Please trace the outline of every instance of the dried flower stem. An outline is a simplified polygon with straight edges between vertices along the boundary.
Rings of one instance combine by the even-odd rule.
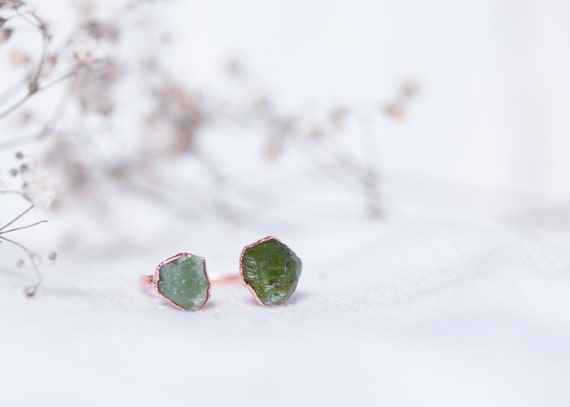
[[[25,226],[19,227],[14,228],[6,230],[0,232],[0,235],[12,232],[30,228],[37,225],[48,222],[46,221],[48,220],[43,220]]]
[[[19,137],[0,142],[0,150],[3,150],[21,146],[25,144],[41,140],[47,137],[54,132],[58,123],[64,116],[66,107],[70,100],[69,94],[72,92],[68,90],[63,96],[59,103],[58,103],[45,123],[38,131],[25,137]],[[45,85],[44,87],[41,89],[45,89]]]
[[[5,241],[14,245],[18,247],[24,251],[30,260],[30,263],[34,272],[36,276],[36,283],[31,286],[26,288],[26,292],[28,296],[33,296],[36,290],[41,286],[42,278],[41,274],[35,260],[35,254],[29,249],[25,246],[18,242],[8,238],[3,235],[0,235],[0,242]]]
[[[30,260],[30,264],[36,276],[36,280],[35,284],[26,288],[26,294],[29,296],[33,296],[40,285],[42,281],[41,275],[36,260],[36,254],[19,242],[10,238],[6,237],[7,234],[32,227],[48,221],[45,220],[39,221],[28,225],[7,229],[12,225],[22,218],[36,207],[31,202],[30,206],[21,212],[9,222],[1,227],[0,228],[0,242],[4,241],[14,245],[24,251]],[[22,193],[18,191],[13,191],[0,191],[1,194],[13,194],[21,196],[24,199],[30,203],[29,199]]]
[[[42,38],[42,49],[39,60],[35,68],[31,79],[27,81],[28,87],[27,93],[21,98],[7,108],[0,112],[0,120],[12,113],[25,103],[35,94],[40,90],[39,83],[39,78],[46,60],[51,39],[48,29],[47,23],[33,11],[29,11],[21,12],[19,8],[14,8],[15,12],[18,17],[29,24],[34,28],[40,31]]]
[[[22,212],[8,223],[2,227],[0,229],[0,234],[6,232],[3,232],[6,228],[18,221],[18,220],[24,216],[34,208],[34,207],[33,203],[32,205]],[[1,193],[5,193],[7,192],[3,192]],[[20,195],[24,196],[23,194]]]

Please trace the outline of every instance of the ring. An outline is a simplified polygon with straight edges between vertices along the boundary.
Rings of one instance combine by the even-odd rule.
[[[247,286],[259,304],[267,307],[285,305],[296,290],[302,269],[302,262],[295,252],[277,238],[273,236],[269,236],[244,247],[240,256],[239,275],[233,276],[208,276],[205,258],[188,253],[180,253],[159,263],[153,275],[140,277],[140,283],[142,287],[153,287],[157,294],[178,309],[189,311],[199,310],[204,306],[210,297],[211,291],[211,283],[231,284],[240,281]]]

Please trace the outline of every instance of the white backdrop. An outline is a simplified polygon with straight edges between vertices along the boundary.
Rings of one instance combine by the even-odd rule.
[[[546,195],[566,197],[568,164],[566,157],[570,120],[566,112],[570,85],[567,74],[570,61],[568,20],[570,7],[566,1],[500,1],[455,2],[442,0],[429,2],[405,1],[394,3],[365,1],[283,1],[265,2],[250,0],[238,2],[197,2],[173,4],[171,18],[174,27],[183,27],[188,33],[176,56],[178,72],[197,80],[209,80],[228,54],[242,55],[258,77],[290,106],[345,102],[361,108],[373,106],[391,98],[400,81],[409,77],[416,78],[423,87],[422,99],[414,109],[410,120],[402,129],[382,128],[383,161],[387,169],[469,184],[525,191]],[[186,61],[192,62],[192,70],[188,73]]]
[[[228,55],[240,55],[259,82],[284,108],[316,110],[338,103],[345,103],[371,118],[393,97],[402,79],[417,78],[422,88],[405,121],[374,120],[383,177],[384,220],[372,221],[362,215],[354,197],[328,183],[321,174],[309,173],[293,154],[281,174],[302,176],[283,179],[270,208],[237,223],[209,219],[183,222],[173,214],[154,215],[150,205],[110,191],[110,202],[125,209],[118,225],[87,218],[80,208],[63,215],[52,215],[32,242],[35,247],[57,246],[81,235],[73,250],[62,250],[56,267],[44,271],[44,287],[32,301],[20,293],[30,277],[1,264],[0,277],[0,405],[241,405],[334,405],[567,406],[570,398],[567,382],[570,372],[570,256],[566,250],[568,223],[570,120],[566,110],[570,93],[570,3],[563,1],[320,1],[219,0],[160,3],[147,9],[149,26],[171,26],[173,42],[169,52],[173,71],[202,88],[220,90],[219,71]],[[241,246],[270,233],[278,235],[298,252],[304,263],[303,277],[291,305],[276,309],[258,308],[242,287],[215,287],[210,305],[196,313],[179,313],[137,288],[138,275],[152,273],[157,262],[179,251],[191,251],[207,258],[210,271],[234,273]],[[232,160],[238,145],[227,133],[213,136],[201,147],[228,159],[225,164],[263,189],[272,189],[275,179],[255,166]],[[36,4],[63,28],[68,17],[64,1]],[[154,40],[150,31],[132,45],[142,50]],[[245,152],[254,141],[246,137],[241,145]]]
[[[417,79],[422,87],[420,97],[411,107],[408,121],[400,124],[380,119],[375,125],[385,178],[385,195],[397,206],[413,206],[425,210],[488,218],[534,229],[566,242],[566,227],[570,214],[567,209],[570,187],[570,162],[567,158],[570,145],[570,117],[567,112],[570,94],[570,29],[567,23],[570,13],[570,5],[565,1],[494,1],[458,2],[441,0],[429,2],[409,1],[393,2],[351,1],[266,1],[174,3],[167,14],[174,27],[182,27],[186,34],[172,56],[179,74],[215,87],[220,66],[228,55],[240,55],[263,85],[277,95],[281,104],[291,108],[312,110],[342,102],[368,114],[392,98],[398,85],[407,78]]]

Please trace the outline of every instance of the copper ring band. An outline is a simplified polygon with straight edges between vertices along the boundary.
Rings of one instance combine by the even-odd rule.
[[[233,284],[241,282],[241,275],[229,276],[213,274],[208,275],[210,283],[221,284]],[[149,275],[147,276],[141,276],[139,280],[141,287],[151,287],[155,285],[155,275]]]

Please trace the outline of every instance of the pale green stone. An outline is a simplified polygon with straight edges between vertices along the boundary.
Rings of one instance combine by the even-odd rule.
[[[210,284],[206,273],[205,262],[201,257],[184,255],[179,258],[162,265],[159,270],[159,277],[157,287],[160,294],[167,298],[175,304],[186,310],[198,310],[204,305],[208,298],[208,292]]]
[[[294,292],[298,283],[302,267],[302,263],[298,256],[287,246],[274,238],[269,238],[251,246],[245,248],[242,254],[242,262],[241,266],[244,280],[255,292],[259,300],[265,305],[271,306],[284,304]]]

